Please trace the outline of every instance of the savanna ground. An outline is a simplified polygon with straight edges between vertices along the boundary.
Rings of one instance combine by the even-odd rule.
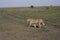
[[[45,7],[41,7],[29,8],[25,7],[27,8],[0,8],[0,40],[60,40],[60,7],[49,7],[49,9],[48,9]],[[33,27],[29,28],[27,27],[27,23],[26,19],[28,18],[43,18],[46,25],[46,28],[38,29],[40,28],[31,28]]]

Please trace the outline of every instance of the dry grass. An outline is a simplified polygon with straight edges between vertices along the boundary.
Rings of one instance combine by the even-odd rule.
[[[47,9],[46,11],[45,7],[37,7],[32,9],[30,8],[10,8],[0,9],[0,40],[60,40],[60,7],[49,7],[48,11]],[[47,28],[37,29],[39,28],[28,28],[27,25],[26,19],[28,18],[43,18],[45,23],[46,23],[47,27],[46,25]]]

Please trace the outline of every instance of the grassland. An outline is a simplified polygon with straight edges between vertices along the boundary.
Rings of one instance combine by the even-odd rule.
[[[21,8],[0,8],[0,40],[60,40],[60,7],[47,7],[50,9],[46,9],[46,7],[40,7],[30,8],[26,8],[28,7],[24,8],[23,7]],[[36,28],[28,28],[27,25],[26,19],[28,18],[43,18],[45,23],[46,23],[46,28],[44,29],[45,28],[40,29]]]

